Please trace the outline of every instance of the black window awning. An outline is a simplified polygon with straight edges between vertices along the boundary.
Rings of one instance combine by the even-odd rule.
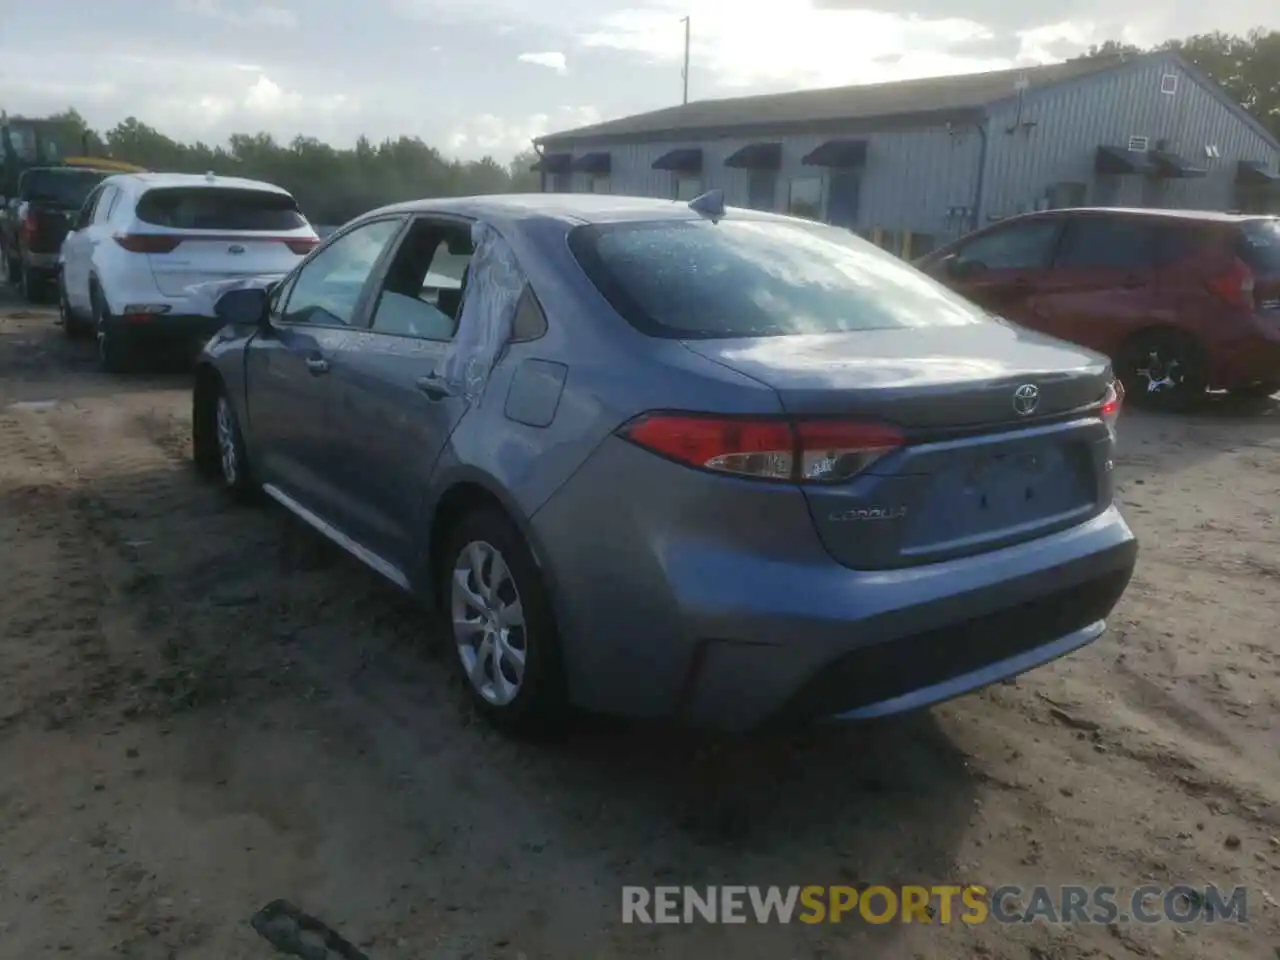
[[[803,157],[801,161],[803,165],[836,168],[860,167],[865,165],[868,151],[868,141],[859,139],[828,140]]]
[[[1270,170],[1268,164],[1262,161],[1256,161],[1242,160],[1237,163],[1236,183],[1243,186],[1269,186],[1280,182],[1280,176]]]
[[[556,174],[569,172],[572,161],[572,155],[568,153],[550,153],[542,155],[540,159],[531,166],[531,171]]]
[[[1207,168],[1194,166],[1190,161],[1171,151],[1159,150],[1153,150],[1148,153],[1150,160],[1154,166],[1156,176],[1176,179],[1205,177],[1208,173]]]
[[[598,176],[607,176],[611,171],[611,154],[607,152],[591,152],[577,158],[572,164],[572,171]]]
[[[782,146],[781,142],[760,142],[746,145],[725,159],[725,166],[734,168],[758,170],[777,171],[781,168]]]
[[[1156,172],[1155,166],[1148,158],[1147,151],[1131,151],[1123,147],[1102,145],[1097,148],[1095,156],[1095,171],[1104,174],[1122,175],[1133,174],[1151,174]]]
[[[652,168],[658,170],[665,170],[680,173],[701,173],[703,164],[703,153],[701,148],[677,148],[666,153],[653,162]]]

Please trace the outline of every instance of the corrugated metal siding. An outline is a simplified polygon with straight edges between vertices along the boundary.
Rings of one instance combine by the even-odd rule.
[[[1005,132],[1016,123],[1016,104],[1007,104],[993,112],[983,215],[987,220],[1033,209],[1047,187],[1058,181],[1088,184],[1087,204],[1229,209],[1235,205],[1234,179],[1238,160],[1262,160],[1275,167],[1278,152],[1266,140],[1171,59],[1134,64],[1133,68],[1025,96],[1022,119],[1037,122],[1031,131]],[[1153,148],[1160,139],[1168,140],[1167,148],[1210,171],[1205,178],[1164,181],[1163,185],[1146,184],[1141,176],[1099,177],[1093,171],[1095,151],[1100,144],[1125,146],[1131,136],[1146,136]],[[1169,72],[1178,76],[1176,94],[1161,93],[1161,77]],[[1206,158],[1205,146],[1218,146],[1220,158]]]
[[[856,230],[867,231],[877,228],[951,236],[967,228],[963,216],[948,216],[948,210],[972,206],[981,143],[975,130],[928,129],[863,135],[869,141],[866,167],[862,172]],[[748,171],[724,166],[725,159],[753,140],[743,139],[720,139],[703,142],[635,143],[611,147],[610,193],[663,198],[674,198],[675,175],[651,168],[654,161],[667,152],[682,146],[703,148],[703,189],[723,188],[729,205],[748,206]],[[782,164],[776,187],[774,211],[786,211],[791,179],[817,177],[823,180],[823,203],[826,210],[826,169],[802,165],[801,159],[824,141],[841,138],[836,134],[782,137]],[[584,179],[574,183],[574,190],[588,190]],[[573,150],[575,158],[590,151],[585,147]]]

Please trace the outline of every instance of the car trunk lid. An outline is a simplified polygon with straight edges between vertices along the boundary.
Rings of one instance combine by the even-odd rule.
[[[182,235],[166,234],[151,236],[140,245],[149,245],[148,260],[159,292],[166,296],[181,296],[193,285],[247,276],[284,274],[289,271],[305,253],[307,246],[297,238],[245,234],[241,235],[187,233]]]
[[[888,424],[900,429],[906,442],[845,483],[803,485],[817,533],[836,560],[857,569],[885,569],[941,560],[1011,545],[1080,523],[1104,509],[1111,501],[1111,430],[1096,411],[1112,378],[1108,361],[1095,353],[1000,322],[955,327],[686,342],[688,349],[773,387],[789,416],[798,419],[831,419]]]

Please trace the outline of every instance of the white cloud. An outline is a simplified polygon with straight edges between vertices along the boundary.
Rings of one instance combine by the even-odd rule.
[[[491,114],[483,114],[470,118],[453,130],[448,139],[448,149],[454,154],[472,157],[488,154],[507,156],[530,148],[532,140],[556,129],[566,129],[600,122],[601,112],[593,106],[562,106],[551,113],[538,113],[519,119],[506,118]]]
[[[242,10],[226,8],[219,0],[180,0],[179,9],[188,13],[223,21],[235,26],[252,26],[282,28],[289,28],[297,25],[298,19],[294,11],[284,7],[269,5],[254,5]]]
[[[567,61],[565,55],[561,52],[552,52],[529,52],[520,54],[517,58],[520,62],[542,66],[550,69],[558,73],[563,74],[567,72]]]

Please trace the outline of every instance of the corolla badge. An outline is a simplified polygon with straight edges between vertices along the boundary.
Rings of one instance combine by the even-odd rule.
[[[1013,400],[1013,406],[1016,413],[1021,416],[1029,416],[1035,412],[1039,404],[1040,394],[1038,387],[1033,384],[1023,384],[1014,391]]]
[[[898,520],[906,516],[907,508],[903,506],[891,507],[854,508],[832,512],[829,516],[830,522],[852,522]]]

